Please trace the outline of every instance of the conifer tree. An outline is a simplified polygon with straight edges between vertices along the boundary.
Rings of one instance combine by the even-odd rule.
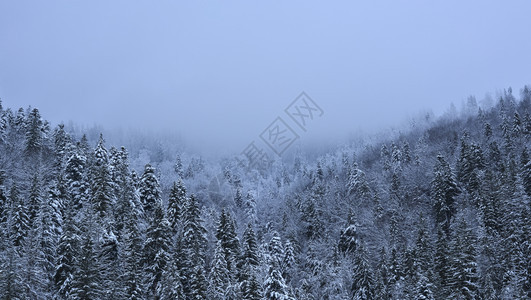
[[[358,238],[357,226],[353,218],[349,217],[349,223],[345,229],[341,231],[340,236],[338,247],[339,251],[343,253],[349,254],[355,253],[356,250],[359,243]]]
[[[364,245],[361,242],[357,247],[355,251],[353,281],[351,289],[354,299],[364,300],[369,299],[375,299],[375,281],[373,276],[373,272],[369,262],[367,253]]]
[[[101,279],[101,289],[103,290],[102,294],[104,298],[112,299],[117,298],[120,294],[121,285],[120,287],[117,280],[120,276],[117,266],[119,263],[119,248],[120,246],[117,238],[112,228],[106,228],[103,232],[99,240],[99,244],[96,253],[98,262],[101,266],[99,269],[99,276]]]
[[[434,270],[436,274],[436,285],[437,289],[436,294],[437,298],[443,299],[447,297],[449,292],[450,282],[450,257],[449,242],[449,238],[444,230],[441,226],[437,226],[437,237],[435,254],[434,258],[435,258]]]
[[[182,275],[184,280],[183,287],[186,296],[190,298],[196,297],[199,299],[204,299],[207,284],[204,272],[205,250],[204,248],[207,243],[205,235],[207,230],[203,227],[199,209],[195,196],[192,194],[187,200],[185,207],[184,218],[183,243],[183,273]]]
[[[268,274],[264,283],[264,298],[272,300],[290,300],[293,298],[289,296],[288,287],[285,282],[282,276],[280,271],[274,266],[270,266]]]
[[[94,221],[92,220],[91,211],[87,207],[83,215],[84,219],[80,226],[80,233],[79,248],[77,249],[74,274],[72,281],[72,287],[67,296],[68,298],[77,299],[97,299],[107,294],[107,292],[102,284],[100,274],[101,267],[100,262],[97,258],[96,247],[93,239],[95,235],[93,227]]]
[[[178,231],[179,228],[182,228],[182,217],[186,200],[186,189],[181,179],[180,178],[178,182],[174,182],[170,192],[168,203],[168,220],[171,228],[174,234]]]
[[[140,179],[140,184],[139,188],[140,198],[144,211],[148,218],[152,215],[155,208],[161,200],[161,194],[160,185],[157,178],[155,174],[155,170],[150,164],[146,164],[142,175]]]
[[[124,223],[122,238],[123,242],[123,249],[120,253],[123,269],[121,282],[123,282],[123,294],[125,298],[131,300],[142,299],[142,269],[141,265],[142,261],[142,239],[139,224],[140,213],[137,207],[139,203],[135,198],[126,198],[127,199],[125,212]],[[132,194],[133,197],[137,194]]]
[[[432,182],[431,196],[433,200],[436,220],[437,224],[442,227],[446,234],[448,235],[450,230],[450,221],[455,212],[455,199],[459,192],[459,190],[452,171],[449,165],[442,155],[438,155],[436,165],[434,169],[434,178]]]
[[[221,243],[222,251],[225,258],[226,266],[227,270],[231,273],[234,273],[237,260],[240,254],[239,241],[235,231],[235,226],[234,221],[229,213],[222,209],[219,219],[218,225],[216,233],[216,237]]]
[[[259,266],[258,247],[255,234],[251,224],[249,222],[243,234],[242,245],[242,250],[239,267],[240,271],[239,278],[241,285],[242,298],[251,300],[260,299],[261,289],[256,277],[257,267]]]
[[[3,256],[0,256],[0,268],[2,271],[0,274],[0,295],[4,299],[19,299],[20,295],[22,295],[24,288],[23,279],[20,270],[22,269],[22,265],[20,261],[20,256],[16,252],[11,240],[9,238],[6,242],[6,249],[8,250],[2,252]]]
[[[34,223],[36,220],[37,216],[41,203],[41,198],[40,183],[38,178],[36,174],[35,174],[32,179],[29,195],[28,207],[29,227],[33,227]]]
[[[26,137],[25,144],[25,153],[28,155],[34,155],[39,153],[42,147],[44,131],[43,122],[41,118],[39,110],[37,108],[33,108],[27,118],[25,126],[26,130],[25,139]]]
[[[231,277],[228,269],[227,268],[227,262],[225,259],[225,250],[222,245],[222,241],[219,239],[216,245],[215,252],[212,264],[212,268],[209,275],[209,292],[208,290],[209,299],[215,299],[220,300],[225,299],[226,292],[229,287],[231,283]]]
[[[178,154],[176,158],[176,161],[174,167],[175,172],[179,178],[180,179],[182,179],[184,177],[184,173],[183,164],[181,158],[182,157]]]
[[[147,274],[147,282],[146,282],[148,297],[156,299],[160,297],[158,286],[161,281],[163,273],[170,258],[170,253],[169,253],[171,241],[170,236],[170,226],[163,210],[161,201],[160,200],[152,204],[154,205],[153,219],[151,221],[146,233],[146,239],[143,247],[145,271]]]
[[[57,292],[61,297],[66,298],[71,297],[73,288],[74,281],[77,271],[76,267],[79,250],[81,246],[81,240],[79,234],[80,231],[75,222],[73,208],[70,206],[66,206],[65,211],[64,224],[62,228],[62,231],[57,249],[57,265],[55,269],[54,280],[57,290]]]
[[[170,259],[167,266],[163,272],[161,281],[158,287],[158,294],[160,295],[160,299],[162,300],[185,299],[185,296],[182,284],[182,279],[178,268],[176,263]]]
[[[67,160],[65,170],[64,178],[69,200],[67,205],[73,205],[76,209],[80,209],[86,200],[87,196],[86,194],[88,190],[87,178],[86,169],[86,157],[76,151],[74,151]]]
[[[19,247],[22,245],[23,241],[27,235],[30,228],[30,218],[28,214],[28,209],[19,194],[18,189],[14,182],[10,191],[9,200],[11,204],[11,209],[10,216],[11,220],[9,221],[11,229],[10,232],[14,247]]]
[[[92,204],[99,217],[102,219],[110,216],[111,211],[114,200],[111,172],[110,171],[109,158],[108,153],[104,145],[103,135],[101,135],[97,146],[94,152],[94,162],[91,169]]]
[[[39,257],[38,265],[43,273],[42,278],[44,291],[45,295],[52,295],[54,292],[54,284],[53,279],[56,257],[55,249],[56,250],[61,232],[61,218],[57,209],[57,205],[53,197],[53,193],[49,192],[47,197],[41,202],[36,223],[36,227],[37,249]],[[50,188],[51,191],[54,188]]]
[[[452,243],[450,267],[450,278],[449,285],[453,291],[457,293],[462,297],[466,299],[476,299],[478,296],[478,286],[476,254],[475,246],[476,239],[466,223],[462,218],[458,223],[456,231],[454,235]]]

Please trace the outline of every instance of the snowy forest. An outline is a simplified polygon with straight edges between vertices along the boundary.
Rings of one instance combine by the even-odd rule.
[[[470,97],[465,110],[435,118],[428,117],[404,130],[382,137],[370,137],[315,155],[307,154],[303,148],[290,156],[248,170],[238,162],[238,157],[212,160],[155,141],[131,140],[129,149],[106,140],[103,134],[78,130],[62,124],[52,126],[36,108],[0,108],[0,299],[400,299],[531,299],[531,90],[527,86],[514,93],[510,88],[502,92],[493,106],[481,107]]]

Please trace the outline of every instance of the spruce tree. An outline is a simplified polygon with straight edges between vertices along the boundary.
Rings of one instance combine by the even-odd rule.
[[[176,263],[170,259],[162,275],[162,279],[158,287],[158,294],[160,295],[160,299],[164,300],[185,299],[185,296],[182,284],[182,279],[178,268]]]
[[[98,243],[98,248],[96,252],[97,258],[101,266],[99,270],[99,276],[101,279],[101,289],[103,290],[102,295],[104,298],[111,299],[117,298],[120,294],[120,288],[118,280],[120,273],[117,267],[119,263],[119,250],[120,244],[112,228],[104,229]]]
[[[97,146],[94,151],[94,162],[91,168],[92,205],[100,218],[102,219],[109,216],[114,202],[114,198],[111,173],[110,171],[109,158],[108,153],[104,145],[103,135],[101,135]]]
[[[221,243],[222,251],[225,258],[226,266],[227,270],[231,273],[234,273],[237,260],[240,254],[239,241],[235,231],[235,226],[234,221],[229,213],[222,209],[219,220],[216,233],[216,237]]]
[[[27,208],[28,206],[29,227],[33,227],[34,224],[36,220],[37,216],[41,203],[41,196],[40,183],[37,174],[35,174],[32,179],[32,181],[30,189],[28,203]]]
[[[225,299],[226,292],[231,284],[231,276],[229,271],[227,268],[227,262],[225,258],[226,255],[221,240],[218,240],[216,246],[211,270],[209,276],[209,283],[208,298],[211,299],[221,300]]]
[[[43,137],[45,128],[43,126],[43,122],[41,118],[39,110],[37,108],[33,108],[27,117],[25,127],[26,127],[25,142],[25,153],[28,155],[35,155],[39,153],[41,149],[43,142]]]
[[[18,189],[14,182],[10,191],[9,200],[11,204],[10,220],[9,221],[11,229],[10,232],[14,247],[19,247],[22,245],[23,241],[27,235],[30,228],[30,224],[31,220],[28,214],[28,208],[19,194]]]
[[[476,239],[471,230],[463,219],[458,222],[456,231],[453,238],[450,256],[451,257],[449,274],[450,278],[449,285],[451,289],[465,299],[476,299],[478,296],[478,281],[475,243],[476,245]]]
[[[127,198],[124,221],[122,237],[123,250],[119,253],[123,268],[121,281],[123,284],[123,294],[125,298],[130,300],[143,299],[142,292],[142,277],[143,271],[141,266],[142,260],[142,241],[141,232],[139,226],[139,220],[140,216],[139,209],[135,203],[139,203],[133,198]],[[132,195],[134,198],[135,194]]]
[[[81,247],[80,231],[74,218],[73,208],[70,206],[66,206],[64,221],[62,231],[57,249],[57,260],[54,277],[54,281],[57,289],[57,293],[64,298],[71,297],[74,283],[74,279],[77,273],[77,256]]]
[[[364,300],[369,299],[375,299],[375,281],[373,275],[373,271],[368,259],[368,253],[367,253],[364,245],[361,242],[357,247],[355,252],[354,263],[353,281],[351,289],[354,299]]]
[[[67,205],[73,205],[76,209],[80,209],[86,200],[88,188],[86,172],[86,158],[81,154],[77,152],[79,151],[74,151],[67,160],[65,170],[64,178],[69,200]]]
[[[433,202],[436,220],[437,224],[442,227],[446,234],[448,235],[450,231],[450,223],[455,211],[455,198],[460,193],[452,171],[449,165],[442,155],[437,155],[437,163],[434,169],[434,178],[432,182],[431,195]]]
[[[204,273],[205,251],[205,246],[207,242],[205,235],[207,230],[203,227],[199,209],[195,196],[192,194],[187,200],[185,207],[183,237],[182,245],[183,261],[182,275],[184,280],[183,285],[185,295],[190,298],[205,299],[205,293],[207,284]]]
[[[357,226],[353,218],[349,218],[349,222],[346,228],[341,231],[338,246],[339,251],[346,254],[351,254],[356,252],[359,241],[358,240],[358,233]]]
[[[437,297],[443,299],[447,297],[449,292],[450,284],[450,265],[451,261],[450,259],[449,238],[444,230],[441,226],[437,226],[437,240],[436,242],[434,270],[436,274],[436,285],[437,289],[436,293]]]
[[[101,269],[100,260],[97,259],[96,246],[93,239],[96,235],[93,226],[95,225],[91,215],[92,211],[87,208],[83,212],[83,221],[80,227],[80,238],[78,251],[75,256],[75,269],[71,289],[67,295],[68,298],[77,299],[98,299],[107,296],[107,292],[102,283],[102,279],[101,275],[108,275],[106,274],[100,274]]]
[[[168,203],[168,220],[173,233],[177,233],[178,229],[182,227],[182,216],[184,209],[184,205],[186,202],[186,189],[181,179],[180,178],[178,182],[174,182],[170,192]]]
[[[157,178],[155,174],[155,170],[150,164],[146,164],[142,175],[140,179],[140,188],[139,186],[140,199],[144,210],[148,218],[152,215],[155,208],[161,200],[161,192],[159,183]]]
[[[6,250],[2,252],[2,256],[0,256],[0,268],[3,272],[0,272],[0,296],[2,296],[2,299],[21,299],[19,296],[23,294],[24,286],[23,279],[20,271],[22,267],[19,254],[16,252],[11,240],[8,239],[6,242]]]
[[[169,253],[171,241],[170,234],[170,226],[164,212],[161,201],[160,200],[152,204],[154,205],[153,219],[151,221],[146,233],[146,239],[143,247],[145,271],[147,274],[147,280],[146,284],[148,295],[151,298],[158,299],[160,296],[158,287],[161,281],[163,273],[170,258],[170,253]]]
[[[53,195],[50,191],[47,197],[40,204],[39,212],[36,222],[37,231],[36,233],[38,242],[37,247],[39,254],[39,259],[38,264],[43,273],[42,279],[44,287],[44,291],[45,295],[52,295],[54,292],[54,284],[53,279],[56,257],[55,249],[56,250],[61,232],[61,217],[56,209],[57,205],[54,201]]]
[[[241,284],[242,299],[251,300],[260,299],[261,289],[256,277],[257,267],[259,266],[258,247],[255,234],[251,224],[249,222],[243,234],[242,249],[239,268],[240,270],[239,280]]]
[[[293,299],[289,295],[288,287],[285,282],[282,276],[280,271],[274,266],[270,266],[268,274],[264,283],[264,293],[263,295],[265,299],[274,300],[289,300]]]

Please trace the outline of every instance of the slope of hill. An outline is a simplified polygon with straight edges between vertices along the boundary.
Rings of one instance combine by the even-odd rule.
[[[278,160],[257,169],[245,169],[235,157],[213,162],[190,153],[175,152],[176,146],[146,146],[139,140],[131,156],[125,148],[108,147],[102,136],[94,142],[60,125],[54,128],[41,118],[38,109],[0,109],[0,295],[2,299],[275,299],[522,299],[531,297],[531,161],[528,148],[531,138],[531,91],[525,86],[518,101],[508,89],[494,107],[460,117],[447,117],[388,140],[364,145],[363,149],[344,147],[321,156],[316,161],[299,152],[292,162]]]

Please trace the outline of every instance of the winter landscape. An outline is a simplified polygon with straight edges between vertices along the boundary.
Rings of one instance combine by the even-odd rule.
[[[531,55],[529,3],[487,4],[480,8],[458,4],[387,4],[385,11],[370,4],[269,3],[192,4],[123,2],[86,4],[57,1],[26,6],[5,1],[0,7],[7,17],[0,19],[0,240],[0,299],[257,299],[531,299]]]

